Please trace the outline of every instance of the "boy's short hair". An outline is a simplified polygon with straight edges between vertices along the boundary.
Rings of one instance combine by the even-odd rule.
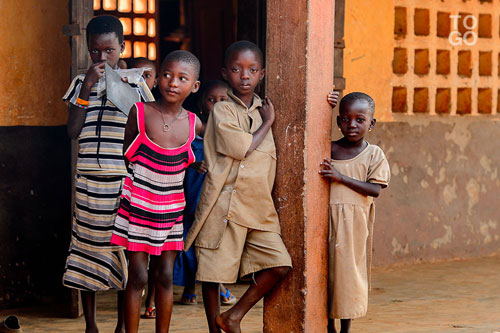
[[[123,32],[123,28],[122,24],[119,19],[114,16],[108,15],[101,15],[95,17],[91,19],[87,25],[86,30],[86,34],[87,44],[89,41],[90,35],[96,35],[110,33],[115,33],[118,39],[120,44],[123,43],[124,37]]]
[[[227,64],[229,60],[233,53],[249,50],[253,52],[256,54],[262,68],[264,67],[264,57],[262,52],[260,48],[255,44],[249,41],[245,40],[241,40],[236,42],[235,42],[228,47],[225,52],[224,57],[224,64],[223,62],[224,67],[227,67]]]
[[[361,92],[353,92],[346,95],[341,99],[339,107],[339,112],[341,112],[347,107],[353,104],[354,102],[359,100],[366,101],[368,104],[369,109],[372,115],[374,114],[375,108],[375,103],[371,96]]]
[[[132,58],[127,61],[128,68],[138,68],[141,63],[148,63],[155,72],[156,72],[156,66],[154,62],[147,58],[143,57],[138,57],[136,58]]]
[[[186,63],[193,67],[195,73],[196,79],[196,81],[199,77],[201,66],[199,59],[193,54],[191,52],[183,50],[177,50],[169,53],[162,62],[160,68],[164,68],[163,67],[166,63],[178,61]]]

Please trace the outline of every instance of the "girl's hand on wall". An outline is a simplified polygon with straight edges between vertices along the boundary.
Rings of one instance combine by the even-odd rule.
[[[338,102],[339,97],[340,93],[339,92],[334,90],[335,88],[335,84],[332,89],[328,94],[327,96],[327,100],[331,107],[334,108],[335,108]]]

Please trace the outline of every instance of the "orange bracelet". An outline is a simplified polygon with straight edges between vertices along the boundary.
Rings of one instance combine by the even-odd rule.
[[[89,101],[87,100],[80,99],[79,96],[76,101],[76,103],[81,105],[85,106],[89,105]]]

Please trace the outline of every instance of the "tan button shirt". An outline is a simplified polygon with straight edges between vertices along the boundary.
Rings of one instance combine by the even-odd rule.
[[[228,101],[216,103],[208,121],[204,139],[204,155],[208,168],[197,209],[194,222],[187,236],[185,243],[185,249],[189,248],[196,238],[196,246],[213,249],[218,247],[227,222],[230,221],[249,228],[280,233],[280,225],[271,194],[275,178],[276,168],[276,151],[271,129],[267,134],[262,142],[249,156],[245,157],[253,138],[252,134],[261,126],[263,122],[258,109],[262,104],[261,99],[254,94],[253,105],[249,108],[230,91]]]

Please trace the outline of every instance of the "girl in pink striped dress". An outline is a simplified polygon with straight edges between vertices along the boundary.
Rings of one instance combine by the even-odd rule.
[[[168,250],[178,251],[183,249],[183,212],[185,205],[183,182],[186,167],[194,161],[194,155],[191,149],[191,143],[195,136],[196,115],[188,111],[189,133],[187,141],[182,145],[176,148],[163,148],[152,141],[146,133],[144,103],[136,103],[136,111],[137,123],[139,134],[126,151],[125,156],[129,162],[129,171],[122,192],[120,205],[115,222],[112,243],[118,245],[126,247],[128,251],[143,252],[157,256]]]
[[[190,146],[202,126],[201,122],[194,114],[183,109],[182,104],[189,94],[198,90],[199,84],[198,78],[200,66],[198,59],[188,51],[174,51],[167,56],[161,66],[159,78],[159,88],[162,97],[158,102],[138,103],[132,108],[125,128],[124,151],[126,161],[128,165],[128,173],[122,193],[120,205],[115,222],[111,243],[125,247],[128,251],[129,265],[129,278],[125,292],[125,324],[127,332],[137,332],[139,325],[141,296],[148,279],[147,267],[149,254],[156,291],[155,295],[157,332],[168,332],[173,302],[173,267],[177,252],[183,248],[183,212],[185,205],[183,182],[186,168],[196,160]]]

